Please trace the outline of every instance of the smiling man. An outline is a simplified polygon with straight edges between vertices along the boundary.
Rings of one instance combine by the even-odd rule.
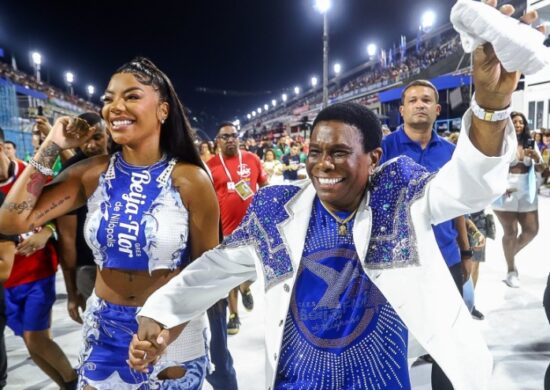
[[[399,157],[380,166],[382,132],[380,123],[372,111],[353,103],[341,103],[329,107],[320,112],[313,125],[307,168],[310,180],[290,185],[270,186],[258,192],[239,227],[217,248],[205,253],[167,284],[150,296],[140,312],[140,328],[129,349],[129,364],[143,372],[194,315],[202,311],[237,285],[258,275],[263,278],[265,289],[265,313],[266,389],[296,389],[300,388],[339,389],[366,388],[411,389],[407,361],[407,339],[409,330],[437,361],[456,389],[487,389],[492,366],[490,353],[454,285],[433,235],[431,225],[465,214],[468,210],[482,208],[504,191],[508,165],[517,144],[511,120],[487,121],[468,110],[463,119],[463,131],[452,160],[434,175],[407,157]],[[488,43],[475,51],[473,62],[477,104],[487,111],[497,112],[507,108],[520,74],[505,72]]]

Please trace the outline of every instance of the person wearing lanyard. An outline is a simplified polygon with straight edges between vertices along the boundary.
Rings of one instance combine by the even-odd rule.
[[[268,184],[268,177],[263,169],[260,159],[253,153],[239,149],[239,142],[237,129],[232,123],[226,122],[218,125],[217,140],[220,152],[208,161],[207,165],[211,172],[217,197],[220,207],[223,235],[228,236],[237,228],[244,217],[248,207],[252,201],[252,197],[260,187]],[[230,317],[227,327],[228,334],[235,334],[239,332],[240,323],[238,312],[238,292],[241,292],[243,304],[248,311],[253,309],[253,299],[249,287],[252,282],[246,282],[231,291],[228,298],[229,304]],[[212,358],[215,359],[216,351],[212,346]],[[225,323],[225,306],[223,310]]]

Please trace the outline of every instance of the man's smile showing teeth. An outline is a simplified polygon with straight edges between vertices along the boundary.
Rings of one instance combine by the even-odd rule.
[[[325,178],[317,177],[318,180],[321,185],[334,185],[343,181],[345,179],[341,178]]]
[[[126,126],[128,126],[134,123],[134,121],[128,120],[115,120],[111,122],[113,128],[118,128]]]

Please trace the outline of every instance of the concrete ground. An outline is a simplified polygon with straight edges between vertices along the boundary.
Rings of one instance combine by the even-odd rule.
[[[500,243],[502,232],[497,221],[497,241],[487,240],[487,262],[481,265],[481,274],[476,295],[476,305],[486,316],[485,321],[475,321],[483,333],[495,360],[494,373],[490,389],[506,390],[510,389],[539,390],[543,388],[543,380],[546,369],[550,362],[550,328],[542,307],[542,297],[550,267],[549,241],[550,237],[550,198],[541,197],[540,202],[540,231],[534,241],[517,256],[517,263],[521,280],[521,289],[512,289],[503,284],[506,268]],[[261,389],[264,381],[263,330],[263,317],[262,286],[256,282],[252,287],[256,302],[255,310],[249,313],[241,307],[242,328],[239,334],[229,337],[230,348],[234,357],[240,388],[244,390]],[[9,363],[8,389],[30,389],[37,390],[57,388],[30,360],[22,340],[6,329],[6,341]],[[58,274],[58,298],[53,311],[53,333],[56,341],[66,352],[71,362],[76,363],[80,340],[80,327],[67,316],[66,309],[66,296],[61,273]],[[411,361],[411,378],[414,389],[429,390],[431,364],[419,361]],[[211,388],[205,384],[204,389]]]

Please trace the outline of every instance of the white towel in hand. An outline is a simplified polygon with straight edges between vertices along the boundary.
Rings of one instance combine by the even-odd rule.
[[[463,47],[466,53],[470,53],[484,43],[489,42],[493,45],[496,55],[507,72],[519,71],[527,75],[533,74],[550,65],[550,48],[543,46],[544,35],[535,29],[511,17],[506,16],[496,9],[483,3],[471,0],[458,0],[451,10],[451,21],[456,31],[460,34]]]

